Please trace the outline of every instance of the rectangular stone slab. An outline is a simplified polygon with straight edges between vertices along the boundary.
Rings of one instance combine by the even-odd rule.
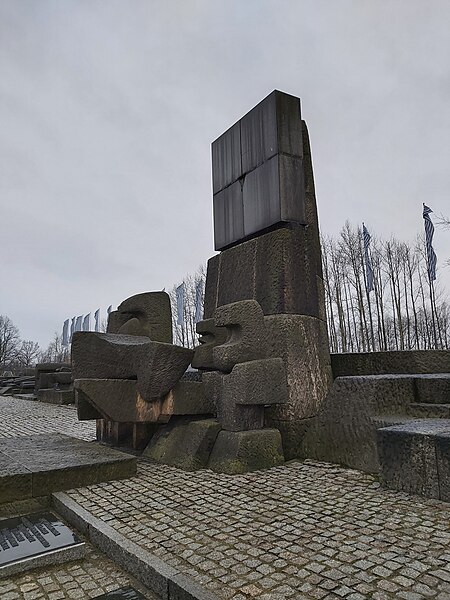
[[[92,442],[87,442],[59,434],[47,434],[24,437],[11,438],[0,441],[0,502],[7,502],[48,495],[54,492],[88,485],[100,482],[130,477],[136,474],[136,458]]]

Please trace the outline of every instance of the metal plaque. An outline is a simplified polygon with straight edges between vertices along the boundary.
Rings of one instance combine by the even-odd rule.
[[[56,516],[48,512],[43,513],[37,513],[6,519],[0,521],[0,568],[54,551],[84,543]]]
[[[101,596],[97,596],[92,600],[145,600],[144,596],[129,586],[124,588],[121,588],[102,595]]]

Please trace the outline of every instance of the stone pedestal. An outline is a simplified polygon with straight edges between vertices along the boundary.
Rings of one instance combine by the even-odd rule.
[[[283,358],[287,376],[288,388],[288,399],[286,403],[273,406],[266,410],[266,425],[278,428],[282,433],[285,456],[287,460],[301,456],[301,444],[303,435],[308,425],[308,420],[317,414],[332,384],[332,375],[328,342],[326,323],[319,319],[303,315],[274,315],[264,317],[270,346],[269,355]]]

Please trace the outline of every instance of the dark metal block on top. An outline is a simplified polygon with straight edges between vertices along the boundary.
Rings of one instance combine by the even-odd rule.
[[[303,147],[300,99],[279,91],[274,91],[215,141],[212,146],[215,248],[220,251],[274,225],[284,222],[305,223],[305,188],[303,170]]]

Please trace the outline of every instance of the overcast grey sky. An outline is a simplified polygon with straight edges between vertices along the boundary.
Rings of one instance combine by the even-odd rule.
[[[0,217],[1,237],[0,314],[8,315],[20,329],[22,337],[38,341],[45,347],[66,318],[116,304],[134,293],[171,287],[213,254],[210,143],[274,88],[302,97],[302,113],[310,129],[321,231],[334,235],[348,218],[355,224],[364,220],[373,234],[411,240],[422,230],[421,205],[424,200],[437,213],[450,213],[450,3],[446,0],[157,0],[0,0]],[[450,255],[450,233],[436,230],[435,245],[440,267]],[[437,276],[450,281],[449,268],[440,270]]]

